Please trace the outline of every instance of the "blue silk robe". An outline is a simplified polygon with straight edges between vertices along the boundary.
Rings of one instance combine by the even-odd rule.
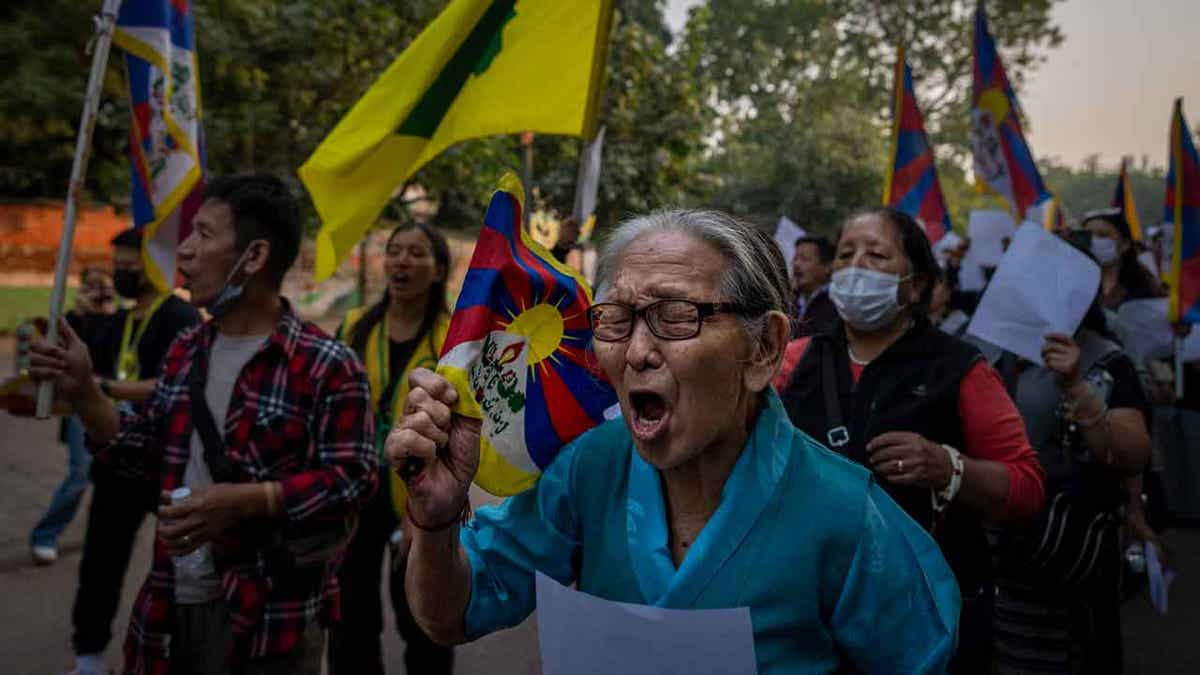
[[[471,596],[464,623],[468,640],[520,623],[536,607],[534,570],[604,599],[679,609],[750,607],[758,673],[829,673],[846,666],[868,673],[942,673],[954,651],[960,596],[953,576],[932,539],[879,488],[865,469],[838,456],[792,426],[777,396],[771,390],[752,434],[723,488],[721,502],[677,569],[670,555],[664,498],[658,471],[641,459],[622,420],[613,420],[584,434],[560,453],[533,489],[498,506],[481,508],[460,535],[472,569]]]

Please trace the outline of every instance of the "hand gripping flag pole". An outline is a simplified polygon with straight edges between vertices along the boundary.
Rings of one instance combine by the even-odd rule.
[[[94,18],[95,32],[92,45],[93,57],[87,85],[66,201],[63,227],[48,314],[48,341],[52,344],[57,342],[59,335],[58,326],[62,311],[70,262],[79,201],[82,195],[102,86],[112,40],[114,26],[122,0],[104,0],[100,15]],[[43,420],[49,417],[54,396],[53,381],[42,381],[37,388],[36,417]]]

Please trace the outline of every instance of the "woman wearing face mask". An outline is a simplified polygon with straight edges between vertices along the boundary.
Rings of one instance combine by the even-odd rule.
[[[1129,224],[1118,209],[1113,208],[1090,212],[1084,216],[1083,228],[1091,234],[1090,251],[1102,268],[1100,304],[1107,310],[1116,311],[1125,301],[1161,297],[1164,293],[1161,285],[1139,260]]]
[[[349,312],[338,332],[338,337],[348,343],[366,365],[375,412],[377,448],[381,451],[394,420],[398,419],[408,392],[409,374],[416,368],[434,368],[448,329],[446,290],[451,258],[447,241],[439,232],[423,224],[397,226],[389,237],[385,251],[386,292],[374,305]],[[392,538],[390,589],[398,629],[406,644],[405,660],[407,672],[451,673],[454,651],[431,642],[413,622],[403,588],[407,559],[407,540],[398,528],[405,515],[406,489],[394,472],[380,481],[380,488],[361,513],[357,529],[347,549],[339,580],[342,590],[342,621],[331,633],[329,656],[330,673],[384,673],[380,640],[383,624],[380,571],[385,549]]]
[[[950,672],[976,673],[990,670],[992,571],[983,522],[1026,521],[1038,513],[1044,498],[1041,467],[1027,439],[1018,413],[996,372],[984,360],[977,349],[938,330],[925,315],[936,273],[936,262],[920,225],[907,215],[888,208],[859,213],[847,221],[838,240],[829,294],[841,319],[828,331],[789,344],[784,367],[775,380],[794,424],[847,457],[871,469],[876,479],[918,523],[933,535],[954,572],[963,596],[958,650]]]

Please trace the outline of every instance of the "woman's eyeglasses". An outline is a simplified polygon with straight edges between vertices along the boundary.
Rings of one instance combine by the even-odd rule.
[[[598,303],[589,307],[588,314],[594,339],[609,342],[623,341],[631,335],[637,318],[642,317],[653,335],[663,340],[683,340],[693,338],[699,334],[704,319],[718,313],[740,313],[743,309],[732,303],[700,303],[682,299],[666,299],[656,301],[638,309],[619,303]]]

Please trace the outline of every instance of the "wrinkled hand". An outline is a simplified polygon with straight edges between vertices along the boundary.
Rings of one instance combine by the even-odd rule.
[[[897,485],[911,485],[942,490],[949,484],[953,471],[953,465],[945,448],[928,440],[919,434],[910,432],[887,432],[872,439],[867,446],[868,464],[874,473],[882,479]]]
[[[246,517],[246,511],[249,491],[260,489],[259,484],[253,483],[240,484],[218,483],[205,488],[196,489],[188,499],[177,505],[171,505],[169,492],[163,492],[160,497],[164,505],[159,508],[158,515],[161,522],[158,531],[172,556],[182,556],[219,537]]]
[[[92,383],[92,375],[93,365],[86,346],[65,320],[60,318],[58,344],[52,344],[45,339],[46,323],[44,319],[37,320],[40,333],[31,340],[29,348],[30,361],[29,374],[36,381],[50,380],[54,382],[57,390],[65,399],[73,401]]]
[[[1045,336],[1041,354],[1046,367],[1058,375],[1060,386],[1064,389],[1068,389],[1078,384],[1081,378],[1080,367],[1080,349],[1071,336],[1060,333],[1050,333]]]
[[[478,468],[480,448],[480,421],[453,414],[451,408],[458,399],[458,393],[448,380],[427,369],[415,369],[410,378],[410,389],[405,406],[405,414],[391,431],[385,445],[385,453],[388,463],[399,471],[411,457],[423,461],[422,469],[408,480],[409,506],[417,522],[430,526],[448,522],[460,513],[468,497],[468,490]]]

